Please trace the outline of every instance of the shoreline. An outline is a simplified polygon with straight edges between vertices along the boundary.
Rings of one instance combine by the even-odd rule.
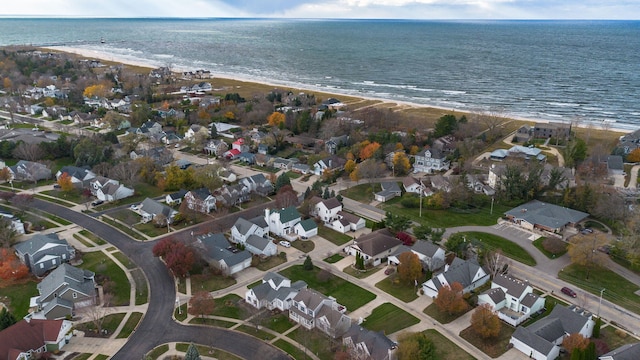
[[[473,114],[473,111],[424,104],[420,104],[407,101],[389,99],[364,95],[342,93],[331,88],[323,89],[318,89],[311,86],[294,86],[288,84],[245,78],[238,74],[231,75],[211,72],[212,80],[219,78],[234,81],[252,83],[276,87],[285,87],[290,89],[308,92],[317,92],[331,95],[335,97],[345,96],[363,100],[378,101],[383,105],[395,105],[406,109],[419,108],[428,108],[465,114]],[[85,58],[92,58],[104,61],[116,63],[143,68],[151,70],[158,67],[152,64],[152,61],[137,60],[125,58],[121,56],[115,56],[106,52],[67,46],[47,46],[38,48],[78,55]],[[626,124],[628,127],[616,122],[601,123],[591,122],[583,122],[576,125],[579,128],[591,128],[597,131],[604,131],[620,133],[630,133],[640,129],[630,124]],[[502,117],[508,120],[524,122],[568,124],[572,122],[569,120],[557,120],[525,118],[507,114]],[[198,69],[192,68],[187,68],[177,67],[171,70],[177,72],[192,71]]]

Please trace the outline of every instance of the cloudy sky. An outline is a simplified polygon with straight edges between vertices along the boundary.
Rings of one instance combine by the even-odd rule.
[[[0,16],[62,16],[85,17],[262,17],[289,18],[365,18],[386,19],[390,18],[405,19],[640,19],[640,0],[106,0],[102,1],[90,0],[28,0],[6,1],[0,7]]]

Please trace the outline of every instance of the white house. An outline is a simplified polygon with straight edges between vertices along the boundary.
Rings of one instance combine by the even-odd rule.
[[[450,165],[449,161],[446,160],[446,156],[440,150],[433,148],[427,148],[415,155],[414,169],[418,172],[431,173],[438,171],[445,171],[449,169]]]
[[[393,254],[402,243],[403,242],[397,239],[387,230],[383,229],[364,235],[362,235],[353,241],[353,243],[345,247],[344,251],[350,255],[355,256],[359,254],[363,257],[366,263],[376,266],[380,264],[382,260]]]
[[[245,245],[245,249],[254,255],[265,256],[272,256],[277,254],[277,247],[275,243],[271,240],[266,238],[255,235],[250,235],[244,244]]]
[[[95,192],[95,196],[100,200],[104,201],[111,202],[126,198],[134,195],[135,191],[134,189],[126,187],[115,180],[110,179],[106,184],[98,188]]]
[[[351,325],[351,319],[345,313],[347,309],[343,306],[337,303],[335,298],[325,296],[315,291],[306,288],[299,291],[292,301],[292,305],[289,311],[289,318],[309,330],[316,328],[328,335],[334,338],[340,337],[348,330]]]
[[[365,328],[360,324],[354,323],[343,336],[343,344],[349,354],[351,359],[382,360],[387,360],[394,359],[392,354],[398,345],[386,336],[383,331],[372,331]]]
[[[424,269],[431,271],[438,269],[445,264],[445,251],[438,246],[428,241],[419,240],[411,247],[402,244],[393,254],[388,257],[388,264],[397,265],[401,264],[399,258],[402,253],[409,251],[417,255]]]
[[[568,308],[558,304],[553,309],[550,314],[546,317],[525,328],[521,326],[517,327],[510,340],[510,344],[530,358],[537,360],[552,360],[557,359],[560,353],[560,347],[565,337],[571,334],[578,333],[587,338],[591,337],[595,323],[590,313],[573,305]]]
[[[315,203],[311,212],[311,215],[318,217],[325,225],[332,222],[338,218],[337,213],[342,211],[342,205],[339,200],[335,198],[326,199],[324,200],[318,197],[311,198],[311,203]]]
[[[269,228],[268,224],[265,221],[265,217],[257,217],[249,220],[239,217],[234,224],[231,229],[231,241],[234,243],[246,243],[249,236],[254,235],[261,237],[268,236]]]
[[[349,231],[356,231],[365,227],[366,223],[364,219],[361,218],[356,215],[343,211],[339,211],[335,220],[330,223],[324,225],[344,234]]]
[[[272,234],[294,240],[296,239],[294,226],[301,221],[301,215],[294,206],[278,210],[265,209],[265,220],[269,226],[269,230]]]
[[[401,195],[402,191],[398,185],[394,180],[389,182],[382,182],[381,185],[382,190],[374,194],[374,200],[381,202],[385,202],[393,198]]]
[[[249,289],[245,294],[245,302],[251,305],[258,309],[266,308],[269,310],[277,309],[281,311],[289,310],[294,298],[300,290],[307,288],[306,282],[300,280],[293,283],[287,278],[277,273],[271,272],[267,272],[264,276],[261,284]]]
[[[308,239],[318,234],[318,229],[317,225],[313,219],[306,219],[294,225],[294,231],[300,238],[304,239]]]
[[[177,205],[181,204],[183,199],[185,195],[188,191],[184,189],[182,189],[178,191],[173,193],[167,194],[165,197],[165,203],[171,206]]]
[[[203,213],[208,213],[212,211],[217,209],[216,204],[216,198],[210,192],[207,188],[202,188],[194,190],[188,191],[184,196],[184,200],[187,204],[190,209]]]
[[[174,217],[178,212],[174,210],[168,206],[158,202],[158,201],[148,198],[146,198],[139,206],[138,212],[142,217],[142,222],[146,223],[153,220],[158,216],[163,216],[167,219],[168,223],[172,222]]]
[[[533,314],[543,308],[546,300],[533,293],[533,289],[529,283],[521,281],[507,275],[498,274],[494,277],[491,288],[478,296],[478,305],[488,304],[495,311],[502,320],[513,326],[517,326],[526,320]]]
[[[421,286],[425,295],[433,298],[437,297],[439,289],[445,286],[450,286],[455,282],[461,283],[463,289],[463,293],[467,293],[484,284],[489,280],[490,276],[475,260],[462,260],[456,257],[451,265],[445,266],[445,271],[434,276]]]
[[[0,217],[4,217],[8,222],[8,227],[10,227],[17,234],[25,234],[25,227],[23,222],[18,218],[15,215],[6,213],[0,212]]]

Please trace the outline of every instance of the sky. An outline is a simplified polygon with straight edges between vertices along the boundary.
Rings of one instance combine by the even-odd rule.
[[[6,1],[0,7],[0,16],[9,17],[26,16],[65,17],[226,17],[235,18],[256,17],[279,18],[325,18],[378,19],[619,19],[636,20],[640,19],[640,0],[178,0],[30,0]]]

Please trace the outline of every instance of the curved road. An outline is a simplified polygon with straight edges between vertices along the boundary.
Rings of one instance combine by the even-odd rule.
[[[280,350],[260,340],[240,332],[225,329],[199,326],[186,326],[173,321],[172,316],[174,310],[175,296],[175,287],[173,278],[159,259],[152,256],[152,250],[153,242],[137,242],[126,235],[99,221],[86,215],[58,205],[34,198],[34,207],[61,217],[78,225],[92,232],[112,244],[134,261],[144,272],[149,283],[149,291],[150,297],[147,312],[136,330],[130,337],[127,342],[112,358],[116,360],[121,359],[141,359],[149,351],[159,345],[170,342],[192,342],[221,349],[246,359],[256,358],[273,359],[289,359],[289,356]]]

